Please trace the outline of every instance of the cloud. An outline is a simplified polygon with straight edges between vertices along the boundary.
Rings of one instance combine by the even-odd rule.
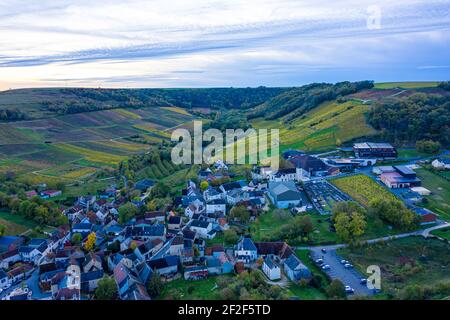
[[[106,85],[124,83],[137,86],[163,85],[174,86],[228,84],[251,85],[259,82],[274,85],[303,83],[315,78],[330,79],[349,76],[344,70],[352,70],[358,76],[380,75],[382,67],[401,70],[399,77],[428,77],[439,68],[422,68],[417,66],[449,65],[450,60],[441,50],[449,50],[450,0],[376,1],[380,11],[380,29],[368,29],[366,23],[370,13],[366,10],[373,1],[344,0],[340,1],[256,0],[230,0],[225,2],[216,0],[123,1],[43,1],[36,3],[6,0],[0,4],[0,82],[16,86],[71,85],[95,85],[100,81]],[[430,49],[440,50],[430,55]]]

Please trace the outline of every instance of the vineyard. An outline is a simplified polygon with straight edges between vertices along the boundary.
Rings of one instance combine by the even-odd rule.
[[[341,190],[346,193],[359,203],[367,207],[370,201],[381,198],[384,199],[396,199],[396,197],[391,193],[383,187],[367,176],[362,174],[358,175],[344,177],[331,180],[329,181]]]

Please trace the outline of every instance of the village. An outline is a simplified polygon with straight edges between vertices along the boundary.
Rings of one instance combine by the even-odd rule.
[[[174,198],[171,204],[154,210],[147,210],[146,202],[152,189],[157,187],[157,183],[149,179],[140,180],[132,187],[142,195],[128,203],[115,184],[98,194],[78,197],[75,203],[62,211],[70,223],[47,233],[45,238],[28,238],[21,236],[0,236],[0,298],[6,300],[22,299],[87,300],[95,298],[100,287],[110,284],[115,292],[114,298],[124,300],[147,300],[157,298],[165,286],[174,281],[193,282],[221,276],[233,277],[249,271],[260,272],[266,285],[284,287],[290,284],[309,285],[323,275],[342,282],[348,295],[373,295],[380,291],[368,289],[366,276],[355,270],[352,263],[331,254],[326,246],[313,246],[309,230],[294,239],[290,237],[275,239],[255,235],[254,226],[259,217],[276,213],[296,217],[314,213],[318,221],[329,219],[336,204],[355,201],[364,204],[343,182],[354,177],[368,179],[375,185],[392,195],[418,216],[420,229],[447,227],[447,223],[436,213],[419,205],[423,198],[431,193],[421,182],[415,171],[424,159],[408,163],[396,164],[397,150],[388,143],[355,143],[352,149],[319,155],[310,155],[298,150],[285,150],[281,156],[288,165],[274,172],[270,167],[253,166],[250,178],[230,178],[228,165],[218,159],[213,166],[200,168],[196,181],[189,180],[179,195]],[[49,199],[62,195],[60,190],[29,190],[27,198],[39,197]],[[450,169],[448,158],[439,157],[426,160],[434,167],[444,170]],[[311,252],[306,256],[299,256],[299,248],[306,248]],[[337,233],[331,223],[328,234]],[[340,262],[333,265],[333,259]]]

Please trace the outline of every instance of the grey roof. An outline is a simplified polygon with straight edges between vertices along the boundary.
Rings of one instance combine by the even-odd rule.
[[[242,249],[248,251],[257,251],[257,249],[254,243],[251,238],[245,237],[243,238],[242,238],[240,242],[241,246]]]
[[[278,266],[271,258],[267,257],[266,257],[264,261],[267,266],[268,266],[270,270],[271,269],[279,268]]]
[[[269,190],[270,194],[274,197],[276,201],[285,201],[298,200],[302,199],[301,194],[297,189],[294,182],[292,181],[287,181],[283,182],[270,182],[269,185]]]
[[[191,220],[191,222],[190,226],[192,227],[207,228],[210,223],[206,221],[200,220]]]
[[[302,269],[308,269],[299,259],[295,254],[291,254],[285,261],[285,263],[291,270]]]

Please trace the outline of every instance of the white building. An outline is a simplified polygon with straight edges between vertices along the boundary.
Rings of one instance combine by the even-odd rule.
[[[263,264],[262,269],[265,275],[272,281],[281,279],[281,272],[280,268],[271,258],[267,257],[266,258]]]

